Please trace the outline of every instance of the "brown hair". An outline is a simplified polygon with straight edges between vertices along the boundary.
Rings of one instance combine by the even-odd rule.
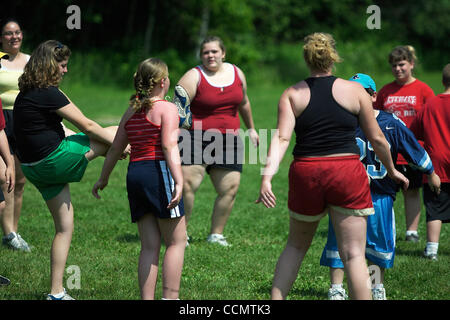
[[[398,46],[393,49],[390,53],[388,58],[389,64],[391,64],[404,60],[408,61],[410,63],[414,63],[418,60],[414,47],[410,45],[405,45],[401,46]]]
[[[303,53],[305,61],[309,67],[311,69],[319,71],[328,71],[332,67],[334,63],[342,61],[336,49],[335,44],[336,44],[334,39],[331,34],[325,33],[314,33],[305,37],[304,40]]]
[[[446,89],[450,87],[450,63],[443,68],[442,78],[442,82],[443,84]]]
[[[50,86],[58,86],[62,77],[59,71],[58,63],[62,61],[66,60],[70,57],[71,53],[70,49],[66,46],[55,40],[49,40],[40,44],[33,52],[29,60],[24,69],[24,73],[19,77],[19,87],[20,91],[25,91],[32,88],[46,88]]]
[[[224,45],[223,41],[220,37],[216,36],[208,36],[201,42],[200,47],[200,53],[199,51],[200,56],[201,56],[203,49],[204,45],[207,43],[213,42],[217,41],[219,45],[219,46],[224,53],[226,52],[226,49]]]
[[[140,63],[134,76],[134,85],[136,92],[130,99],[130,105],[134,111],[138,111],[144,108],[151,108],[153,104],[151,100],[151,93],[155,85],[168,76],[168,68],[165,62],[157,58],[148,58]]]

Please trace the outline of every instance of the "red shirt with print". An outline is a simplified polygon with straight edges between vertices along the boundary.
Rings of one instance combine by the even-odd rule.
[[[405,85],[398,85],[395,81],[386,85],[379,91],[374,107],[376,109],[385,111],[394,114],[404,122],[408,128],[409,128],[413,120],[417,114],[423,107],[425,103],[430,97],[434,97],[434,92],[429,86],[420,80],[417,79],[410,83]],[[407,161],[399,153],[397,163],[401,165],[407,164]]]

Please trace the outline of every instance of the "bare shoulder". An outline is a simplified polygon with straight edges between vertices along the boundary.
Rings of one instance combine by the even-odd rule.
[[[175,115],[178,115],[178,110],[175,104],[171,102],[167,101],[166,101],[159,103],[155,103],[152,109],[153,109],[153,112],[160,114],[162,117],[167,116],[171,117]]]
[[[180,79],[177,84],[184,88],[188,95],[191,100],[195,97],[197,89],[197,87],[200,78],[198,70],[194,68],[192,68],[186,72]]]
[[[337,103],[347,110],[354,114],[358,114],[359,113],[361,97],[368,96],[363,87],[359,83],[339,78],[337,78],[333,85],[332,94]]]
[[[235,66],[239,76],[243,82],[244,80],[245,82],[245,75],[244,73],[238,66],[234,65]]]
[[[284,102],[285,103],[289,102],[294,113],[297,118],[308,105],[310,100],[310,90],[308,85],[305,81],[301,81],[287,88],[283,93],[280,99],[280,103]]]
[[[197,83],[199,78],[198,70],[196,68],[192,68],[186,72],[180,79],[178,82],[179,85],[188,84],[188,85],[193,82],[193,83]]]

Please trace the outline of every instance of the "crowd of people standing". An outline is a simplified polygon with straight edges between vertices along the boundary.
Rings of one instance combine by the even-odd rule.
[[[242,118],[254,148],[259,146],[259,138],[253,119],[245,74],[238,66],[225,61],[227,51],[221,38],[214,36],[205,38],[200,47],[200,64],[188,70],[176,84],[178,94],[173,102],[166,99],[171,84],[168,64],[154,56],[138,64],[133,80],[135,90],[118,126],[104,128],[86,116],[59,87],[66,72],[71,51],[67,45],[55,40],[43,41],[30,56],[21,52],[23,34],[18,22],[11,19],[2,24],[1,43],[5,54],[0,65],[0,98],[4,108],[0,117],[0,173],[1,194],[0,211],[4,247],[28,252],[33,249],[18,232],[25,182],[29,181],[41,194],[55,223],[55,233],[50,252],[51,287],[47,300],[72,300],[62,283],[74,227],[74,215],[69,184],[80,181],[90,161],[101,156],[105,157],[103,168],[91,192],[98,199],[118,161],[129,157],[126,184],[132,223],[136,223],[141,242],[138,270],[138,282],[142,299],[155,299],[161,243],[166,244],[162,271],[163,299],[179,299],[185,249],[189,246],[188,222],[195,209],[195,195],[207,173],[217,194],[212,206],[211,225],[206,242],[220,246],[232,246],[223,233],[236,201],[243,167],[243,145],[239,132]],[[276,265],[271,292],[271,299],[285,299],[294,283],[321,219],[328,214],[330,235],[320,264],[330,267],[331,284],[329,297],[346,297],[342,284],[345,272],[350,299],[387,299],[383,287],[370,288],[367,259],[383,268],[392,268],[395,249],[395,227],[384,221],[392,221],[395,193],[401,189],[405,198],[406,240],[417,241],[421,199],[419,190],[423,185],[427,224],[427,245],[423,255],[436,261],[441,225],[450,221],[450,170],[448,140],[450,136],[449,102],[450,72],[449,64],[442,70],[445,92],[435,97],[432,89],[412,75],[417,59],[412,46],[395,47],[388,58],[395,80],[378,91],[370,75],[358,74],[347,80],[334,76],[334,64],[342,62],[332,35],[324,33],[313,33],[304,38],[303,55],[310,76],[285,89],[279,100],[276,132],[269,149],[257,201],[268,208],[275,208],[277,200],[271,183],[295,133],[295,144],[288,179],[289,232],[287,242]],[[178,109],[189,110],[192,124],[180,134]],[[390,258],[380,263],[368,251],[390,254]],[[78,134],[63,125],[64,119],[79,129]],[[373,224],[386,224],[382,232],[373,232]],[[371,174],[368,169],[375,161],[380,169]],[[206,150],[212,150],[212,146],[221,145],[208,158]],[[9,284],[9,280],[2,277],[1,284]],[[178,148],[181,142],[191,148]]]

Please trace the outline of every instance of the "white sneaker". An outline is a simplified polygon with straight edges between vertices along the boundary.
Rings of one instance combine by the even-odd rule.
[[[188,234],[187,233],[186,231],[186,243],[185,247],[191,246],[190,245],[190,240],[191,240]]]
[[[18,250],[22,251],[29,252],[31,251],[28,245],[17,233],[13,232],[10,233],[2,238],[2,243],[9,248],[14,250]]]
[[[63,288],[63,292],[59,294],[55,295],[48,294],[46,300],[76,300],[70,296],[66,291],[65,288]]]
[[[20,241],[22,246],[26,252],[30,252],[32,247],[23,239],[19,233],[17,233],[17,236],[19,240]]]
[[[328,292],[328,299],[331,300],[346,300],[348,297],[344,288],[330,288]]]
[[[373,288],[372,291],[372,299],[375,300],[387,300],[386,297],[385,289],[384,287],[382,288]]]
[[[226,247],[229,246],[231,246],[226,240],[224,236],[221,234],[211,234],[207,237],[207,241],[211,243],[216,243]]]

